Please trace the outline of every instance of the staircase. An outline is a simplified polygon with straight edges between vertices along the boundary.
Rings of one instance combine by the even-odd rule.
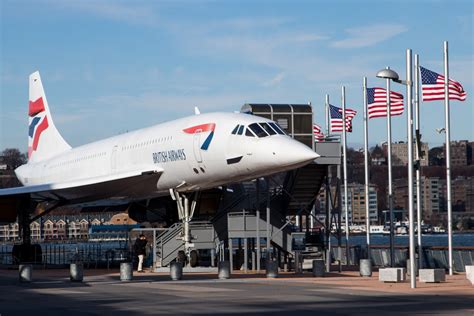
[[[293,171],[288,172],[284,184],[285,191],[291,194],[291,197],[286,194],[285,199],[287,204],[286,211],[287,216],[299,213],[303,209],[310,210],[314,203],[318,193],[327,173],[327,166],[313,163]]]
[[[257,220],[255,211],[241,211],[239,212],[229,212],[227,215],[228,229],[228,238],[257,238]],[[270,227],[270,237],[274,245],[288,253],[291,252],[291,228],[288,226],[282,227],[285,225],[286,221],[277,214],[271,212],[269,229]],[[266,238],[267,234],[266,230],[267,228],[267,222],[265,218],[265,212],[260,212],[260,217],[258,221],[259,234],[260,238]]]
[[[156,247],[157,267],[161,267],[168,266],[172,261],[176,259],[179,251],[184,249],[183,246],[183,240],[181,239],[182,227],[182,223],[178,222],[171,226],[164,232],[156,237]]]

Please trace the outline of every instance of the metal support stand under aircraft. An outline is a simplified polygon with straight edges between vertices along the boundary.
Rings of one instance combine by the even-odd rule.
[[[31,232],[30,227],[31,223],[62,205],[61,201],[53,202],[46,204],[43,211],[35,216],[31,215],[35,213],[39,202],[33,201],[30,197],[26,197],[21,200],[17,207],[18,221],[22,243],[13,247],[12,251],[13,261],[16,263],[28,262],[33,263],[41,263],[42,259],[41,245],[31,243]]]

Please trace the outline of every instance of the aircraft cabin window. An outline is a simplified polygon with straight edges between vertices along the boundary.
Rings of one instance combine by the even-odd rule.
[[[265,129],[265,131],[271,135],[275,135],[277,133],[266,123],[259,123],[259,125]]]
[[[238,135],[242,135],[244,130],[244,126],[242,124],[239,128],[238,133]]]
[[[276,132],[277,130],[277,133],[282,135],[286,135],[286,133],[281,129],[282,128],[275,123],[271,122],[269,124]]]
[[[237,132],[239,128],[239,125],[237,125],[234,129],[231,134],[235,135]]]
[[[270,135],[261,127],[256,123],[252,123],[254,124],[249,125],[249,128],[255,133],[257,137],[265,137]]]
[[[251,137],[255,137],[255,136],[251,130],[247,127],[245,135]]]

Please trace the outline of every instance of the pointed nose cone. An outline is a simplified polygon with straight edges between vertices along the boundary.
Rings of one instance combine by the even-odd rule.
[[[287,166],[295,166],[304,165],[313,161],[321,156],[315,152],[310,148],[303,144],[296,141],[292,141],[292,142],[283,148],[281,148],[280,154],[278,158],[280,164]]]

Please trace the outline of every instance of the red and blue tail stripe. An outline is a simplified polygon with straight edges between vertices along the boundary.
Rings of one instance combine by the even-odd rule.
[[[36,100],[29,102],[29,109],[28,114],[31,118],[31,123],[30,121],[28,132],[29,136],[32,140],[28,149],[29,158],[32,152],[36,150],[38,146],[40,137],[43,132],[49,127],[48,119],[46,115],[38,115],[45,111],[44,103],[42,96]]]

